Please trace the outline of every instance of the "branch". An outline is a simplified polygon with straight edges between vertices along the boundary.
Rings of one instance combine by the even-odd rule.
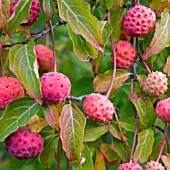
[[[20,42],[16,42],[11,44],[4,44],[3,43],[2,48],[6,48],[11,47],[18,44],[26,44],[31,40],[36,41],[39,37],[43,36],[50,31],[50,27],[33,35],[29,38],[24,41]],[[65,24],[65,22],[64,21],[60,21],[58,22],[54,25],[51,27],[54,29],[59,26],[63,24]]]
[[[87,95],[83,95],[78,97],[72,96],[68,96],[67,99],[70,100],[75,100],[80,102],[81,101],[89,95],[90,94],[85,94]]]

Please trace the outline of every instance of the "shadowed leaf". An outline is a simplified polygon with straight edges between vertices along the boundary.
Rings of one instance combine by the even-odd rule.
[[[163,70],[165,74],[166,73],[169,77],[170,75],[170,55],[167,59],[166,65],[165,63]]]
[[[72,104],[68,104],[66,105],[62,108],[62,112],[60,118],[60,126],[61,132],[60,130],[60,135],[62,142],[63,149],[66,153],[68,160],[72,161],[76,160],[80,161],[81,159],[81,151],[83,150],[83,146],[84,130],[86,120],[83,114],[73,102]]]
[[[41,106],[33,100],[28,97],[23,97],[25,98],[20,98],[13,101],[8,104],[0,120],[0,141],[2,141],[9,135],[13,132],[17,130],[20,126],[22,126],[26,125],[27,121],[35,114],[39,114],[37,113],[40,112],[41,108]]]

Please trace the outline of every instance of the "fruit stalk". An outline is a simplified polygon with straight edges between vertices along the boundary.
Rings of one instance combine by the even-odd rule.
[[[159,162],[159,161],[161,157],[164,146],[165,142],[166,142],[167,130],[167,123],[165,123],[164,134],[164,135],[161,147],[158,157],[156,161]]]
[[[57,72],[57,68],[56,55],[55,44],[55,40],[54,33],[51,20],[50,21],[49,26],[50,24],[50,29],[52,37],[52,45],[53,51],[54,65],[54,72]]]
[[[59,136],[58,138],[58,142],[57,155],[57,170],[60,170],[60,144],[61,140]]]
[[[0,61],[1,75],[3,78],[4,74],[4,69],[2,59],[2,52],[1,54],[2,50],[2,46],[0,41]]]

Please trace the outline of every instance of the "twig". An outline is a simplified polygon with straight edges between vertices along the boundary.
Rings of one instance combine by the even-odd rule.
[[[2,59],[2,55],[0,51],[0,62],[1,74],[2,78],[4,75],[4,69]]]
[[[135,5],[139,5],[139,3],[140,5],[139,0],[135,0]]]
[[[85,94],[87,95],[83,95],[78,97],[72,96],[68,96],[67,98],[68,100],[72,100],[81,101],[89,95],[90,94]]]
[[[140,61],[143,63],[149,74],[151,73],[151,71],[149,67],[145,61],[143,59],[142,61],[141,55],[142,57],[142,53],[139,46],[138,38],[136,38],[136,43],[137,47],[140,57]]]
[[[166,141],[167,127],[167,123],[165,123],[164,135],[161,148],[157,159],[156,161],[159,162],[159,161],[161,157],[164,146],[164,145]]]
[[[106,97],[108,98],[110,94],[113,87],[115,77],[116,73],[116,55],[114,45],[114,43],[113,38],[111,33],[110,37],[112,48],[113,55],[114,67],[111,80],[110,86],[107,93]],[[108,14],[108,20],[110,23],[110,11]]]
[[[53,53],[54,67],[54,72],[57,72],[57,67],[56,54],[55,41],[54,33],[51,20],[50,21],[49,26],[50,24],[50,29],[52,37],[52,43]]]
[[[50,28],[48,28],[44,30],[37,33],[33,35],[29,38],[24,41],[20,42],[16,42],[11,44],[3,44],[2,47],[4,48],[11,47],[18,44],[26,44],[31,40],[36,41],[39,37],[43,36],[50,31]],[[66,23],[62,21],[57,22],[54,26],[53,24],[52,28],[54,29],[58,26]]]

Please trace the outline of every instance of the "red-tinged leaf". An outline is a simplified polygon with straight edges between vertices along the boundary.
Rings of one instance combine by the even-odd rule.
[[[117,153],[112,149],[110,145],[106,144],[103,143],[100,148],[100,150],[107,163],[111,164],[115,164],[118,160],[119,159]]]
[[[0,29],[4,28],[5,23],[6,23],[10,16],[9,8],[9,4],[8,0],[0,0]]]
[[[163,69],[164,73],[166,73],[169,77],[170,75],[170,55],[167,59],[167,61]]]
[[[43,7],[46,17],[46,23],[49,23],[52,18],[54,16],[55,10],[54,12],[55,8],[54,10],[54,4],[52,0],[43,0]]]
[[[42,99],[41,88],[41,84],[39,79],[38,68],[36,57],[34,49],[34,42],[32,41],[28,43],[30,44],[22,45],[23,44],[16,45],[10,48],[9,58],[10,62],[10,69],[16,76],[27,92],[30,97],[34,99],[40,104],[42,105],[43,101]]]
[[[112,74],[113,70],[109,70],[107,71],[103,74],[100,74],[95,77],[93,82],[93,86],[96,92],[103,92],[107,91],[110,85],[111,80],[112,76]],[[115,79],[114,78],[114,83],[113,88],[116,88],[123,84],[127,79],[128,77],[131,73],[129,73],[125,70],[117,69]]]
[[[97,18],[90,14],[90,5],[87,3],[81,0],[77,1],[78,0],[57,0],[58,4],[60,18],[65,21],[66,21],[70,24],[72,29],[75,33],[75,34],[79,34],[83,36],[86,40],[88,42],[103,53],[104,53],[104,47],[101,33],[98,25],[98,21]]]
[[[143,86],[143,83],[144,81],[147,77],[144,75],[137,75],[137,79],[140,84],[140,88],[144,87]]]
[[[154,36],[148,48],[147,48],[145,53],[143,54],[142,59],[145,60],[147,59],[154,54],[157,54],[161,52],[162,50],[170,45],[170,15],[168,11],[168,9],[165,9],[163,13],[161,15],[161,20],[157,22],[156,26],[156,30],[155,31]]]
[[[100,151],[97,151],[96,154],[95,168],[94,170],[106,170],[105,163],[104,159]]]
[[[165,165],[167,170],[169,170],[170,168],[170,154],[167,153],[166,155],[162,155],[161,158]]]
[[[21,24],[19,23],[25,22],[29,20],[29,16],[30,6],[32,2],[32,0],[20,0],[19,3],[16,8],[14,12],[11,16],[8,21],[5,25],[5,30],[7,34],[11,35],[11,33],[15,32],[16,28]]]
[[[48,106],[44,108],[44,115],[47,122],[51,127],[57,130],[59,130],[59,117],[61,113],[62,107],[62,105],[61,104],[57,105],[53,105],[55,104],[51,105],[48,105]]]
[[[54,150],[55,138],[53,137],[51,137],[46,140],[45,141],[45,146],[43,151],[38,157],[39,161],[43,164],[47,166],[49,168],[50,168],[52,161],[52,160],[54,156]]]
[[[86,126],[84,130],[84,142],[89,142],[96,141],[98,139],[108,131],[108,125],[99,125],[96,123],[89,120],[88,122],[87,120]]]
[[[117,123],[112,121],[109,125],[109,130],[113,137],[118,139],[121,140],[122,140],[120,133],[120,131],[118,127]],[[123,132],[123,136],[124,140],[127,140],[127,138],[124,134]]]
[[[80,161],[81,159],[81,152],[83,149],[83,145],[84,131],[86,120],[83,114],[79,109],[74,103],[73,103],[65,105],[62,109],[62,112],[60,118],[60,126],[61,132],[60,130],[60,135],[62,142],[63,149],[66,153],[67,157],[69,161],[73,161],[77,160]]]
[[[154,106],[153,108],[153,104],[150,99],[139,97],[137,95],[133,95],[131,98],[131,100],[135,107],[139,116],[140,123],[145,126],[148,127],[148,126],[152,126],[155,121],[156,116]]]
[[[161,0],[152,0],[149,5],[150,8],[156,13],[158,17],[160,17],[162,12],[165,10],[163,9],[170,8],[170,0],[169,2],[166,0],[162,1],[164,0],[159,1]]]
[[[147,161],[152,151],[153,144],[154,140],[154,133],[152,129],[145,129],[141,131],[138,136],[138,142],[133,158],[134,162],[140,161],[138,162],[143,163]]]

